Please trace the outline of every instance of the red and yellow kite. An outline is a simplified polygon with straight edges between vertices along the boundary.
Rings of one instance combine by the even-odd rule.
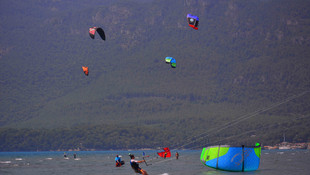
[[[162,152],[157,152],[157,154],[161,157],[166,158],[167,157],[171,157],[171,153],[168,147],[163,148],[164,151]]]

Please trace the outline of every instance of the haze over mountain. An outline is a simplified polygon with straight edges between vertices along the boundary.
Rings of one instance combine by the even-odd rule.
[[[0,38],[0,86],[0,125],[3,138],[8,138],[7,131],[9,127],[18,133],[24,128],[40,131],[68,129],[71,133],[87,130],[103,128],[112,132],[118,127],[126,130],[95,137],[112,140],[116,136],[121,138],[132,127],[137,128],[136,134],[143,130],[149,134],[153,132],[154,137],[140,139],[138,142],[148,141],[155,144],[143,145],[150,147],[162,146],[157,137],[164,135],[172,141],[182,144],[193,137],[212,129],[213,135],[195,144],[199,145],[219,139],[235,136],[241,133],[249,133],[242,137],[234,138],[236,142],[251,143],[258,140],[266,143],[275,143],[280,141],[283,133],[286,132],[288,141],[309,141],[310,107],[310,60],[310,2],[306,0],[253,0],[248,1],[212,0],[143,0],[121,1],[104,0],[82,1],[17,0],[12,2],[0,1]],[[106,35],[106,42],[97,37],[94,41],[88,36],[88,28],[94,26],[102,27]],[[200,17],[199,30],[194,30],[187,25],[186,16],[187,12]],[[177,62],[177,68],[173,69],[163,61],[167,55],[174,57]],[[84,76],[81,66],[88,66],[90,70],[89,77]],[[131,141],[118,140],[126,147],[132,147]],[[106,149],[113,146],[106,146],[87,146]],[[222,143],[232,143],[228,139]]]

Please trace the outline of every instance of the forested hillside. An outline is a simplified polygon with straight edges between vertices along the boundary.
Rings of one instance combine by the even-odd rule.
[[[280,142],[285,131],[288,141],[294,142],[309,141],[310,88],[310,2],[306,0],[253,0],[248,1],[212,0],[147,0],[115,1],[109,0],[79,1],[16,0],[12,2],[1,1],[0,46],[0,96],[0,150],[47,150],[68,149],[84,143],[84,149],[113,149],[167,146],[182,146],[190,140],[192,144],[183,146],[189,148],[198,147],[202,145],[219,143],[230,144],[234,143],[251,144],[258,141],[268,144]],[[102,27],[106,35],[106,41],[101,40],[98,35],[93,41],[88,34],[88,29],[94,26]],[[198,31],[189,27],[186,20],[187,12],[199,16],[200,20]],[[178,67],[173,69],[164,62],[167,56],[175,57]],[[90,70],[89,76],[83,75],[82,66],[88,66]]]

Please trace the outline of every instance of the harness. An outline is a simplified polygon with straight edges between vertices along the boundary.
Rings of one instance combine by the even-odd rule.
[[[139,166],[139,164],[135,162],[131,161],[130,162],[131,167],[136,171],[134,172],[140,173],[141,169]]]

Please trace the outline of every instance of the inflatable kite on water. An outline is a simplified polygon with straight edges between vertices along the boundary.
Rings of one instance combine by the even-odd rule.
[[[163,148],[164,151],[162,152],[157,152],[157,153],[159,156],[164,158],[171,157],[171,153],[168,147]]]
[[[242,172],[247,171],[253,171],[258,169],[260,162],[261,149],[261,145],[258,143],[254,146],[245,146],[243,145],[238,147],[226,145],[211,146],[209,147],[203,148],[201,155],[201,160],[203,164],[209,167],[221,170],[230,171],[238,171]]]

